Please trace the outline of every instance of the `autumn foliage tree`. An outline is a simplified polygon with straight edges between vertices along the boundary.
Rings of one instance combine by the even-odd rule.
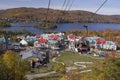
[[[101,75],[102,79],[100,80],[119,80],[120,78],[120,58],[111,57],[107,59],[103,62],[99,62],[100,64],[95,65],[93,69],[94,74],[97,76]]]
[[[23,60],[18,56],[20,55],[16,55],[13,51],[8,51],[4,54],[3,55],[1,59],[0,68],[0,80],[26,80],[25,75],[28,70],[29,70],[29,66],[27,65],[29,65],[27,61]]]
[[[55,71],[60,73],[65,74],[66,72],[66,68],[64,64],[60,63],[55,63],[54,68]]]

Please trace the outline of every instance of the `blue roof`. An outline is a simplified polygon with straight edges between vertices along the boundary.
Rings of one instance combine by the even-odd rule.
[[[37,41],[37,38],[33,37],[29,38],[24,39],[28,42],[35,41]]]
[[[56,44],[58,42],[55,40],[48,40],[48,43],[51,44]]]
[[[115,42],[110,41],[106,41],[106,44],[112,45],[116,45]]]

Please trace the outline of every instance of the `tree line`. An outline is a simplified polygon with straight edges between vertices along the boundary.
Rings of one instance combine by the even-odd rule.
[[[5,20],[0,20],[0,28],[10,27],[11,26],[10,22],[9,22]]]
[[[120,17],[119,15],[115,15],[113,16],[111,15],[107,16],[109,15],[104,15],[96,14],[91,12],[79,10],[74,10],[68,11],[58,10],[50,9],[48,13],[49,13],[48,16],[47,21],[50,22],[81,22],[96,23],[120,23]],[[16,8],[4,10],[0,11],[0,18],[4,19],[4,18],[6,19],[7,18],[12,22],[16,22],[20,21],[27,22],[45,21],[46,21],[46,15],[47,15],[46,13],[47,9],[45,8],[27,8],[23,7],[21,8]]]
[[[36,28],[44,29],[48,29],[57,28],[57,24],[53,23],[50,23],[46,22],[48,23],[43,23],[33,26]]]
[[[93,37],[93,36],[97,36],[102,37],[109,41],[113,41],[118,42],[120,43],[120,31],[119,30],[115,30],[107,29],[105,30],[99,30],[95,31],[89,30],[88,32],[88,36]],[[66,35],[71,34],[71,33],[77,35],[83,36],[83,37],[87,36],[87,31],[85,30],[72,30],[67,32],[66,31]]]
[[[24,29],[20,31],[17,30],[13,31],[8,31],[1,29],[0,32],[0,37],[4,37],[9,38],[14,41],[18,41],[17,35],[36,35]]]

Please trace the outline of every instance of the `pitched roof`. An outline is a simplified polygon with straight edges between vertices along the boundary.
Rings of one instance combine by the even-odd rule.
[[[42,60],[42,56],[40,52],[36,50],[30,50],[30,51],[23,53],[22,54],[22,58],[25,59],[32,57],[39,58],[41,60]]]

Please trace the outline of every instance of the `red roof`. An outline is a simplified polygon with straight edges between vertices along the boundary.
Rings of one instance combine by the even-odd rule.
[[[77,36],[73,35],[71,36],[69,36],[69,38],[74,40],[78,38]]]
[[[101,39],[97,38],[99,39],[96,39],[96,42],[99,44],[105,44],[107,42],[105,40]]]
[[[40,43],[47,43],[48,42],[47,39],[41,38],[39,38],[38,41]]]
[[[56,35],[52,35],[51,34],[50,39],[54,40],[58,40],[59,38],[60,37]]]
[[[41,35],[39,34],[36,35],[37,38],[41,38]]]

